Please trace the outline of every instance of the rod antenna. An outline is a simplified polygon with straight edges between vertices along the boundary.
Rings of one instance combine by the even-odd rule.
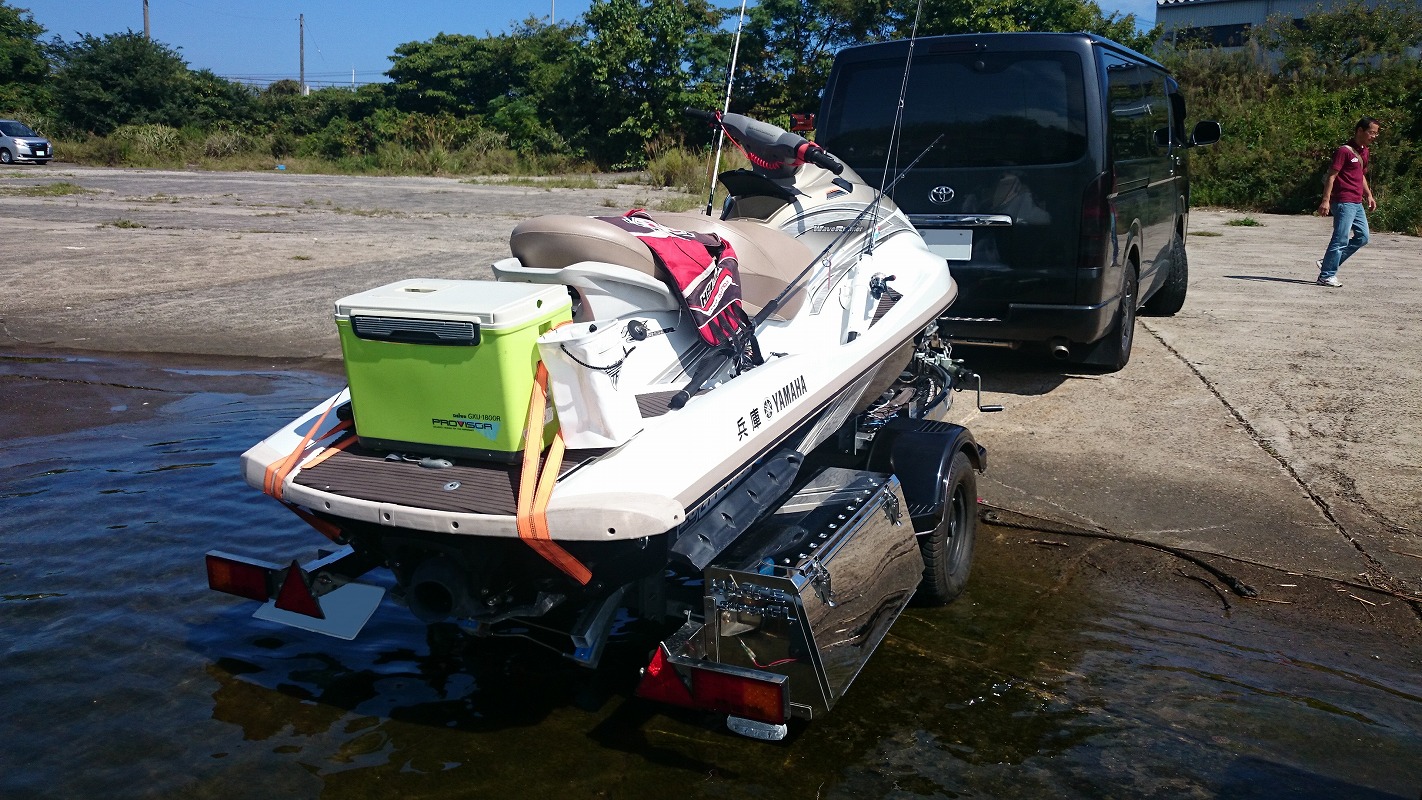
[[[923,6],[923,0],[918,0],[910,36],[908,49],[900,91],[883,173],[881,180],[881,193],[888,190],[891,165],[896,169],[901,141],[901,134],[906,102],[906,97],[918,27]]]
[[[729,107],[745,14],[746,0],[742,0],[738,20],[727,77],[726,90],[722,114],[729,113]],[[725,134],[724,128],[718,125],[714,162],[709,182],[710,186],[705,212],[706,216],[711,216],[713,207],[716,184],[716,177],[719,173],[719,166]]]

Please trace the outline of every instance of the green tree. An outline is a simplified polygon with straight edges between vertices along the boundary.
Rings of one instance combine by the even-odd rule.
[[[390,58],[393,64],[387,74],[394,82],[395,103],[399,109],[410,112],[469,114],[480,113],[491,100],[504,92],[510,78],[508,61],[501,37],[477,37],[469,35],[441,33],[429,41],[400,44]]]
[[[28,10],[13,7],[0,0],[0,109],[29,111],[42,113],[48,111],[49,99],[46,82],[51,69],[40,40],[46,29],[34,21]]]
[[[121,125],[149,123],[180,127],[194,120],[195,96],[186,63],[174,49],[130,30],[125,33],[105,35],[101,38],[85,34],[75,43],[59,43],[53,48],[59,64],[53,79],[55,103],[60,122],[76,131],[105,135]]]
[[[1261,40],[1263,45],[1282,54],[1281,68],[1285,71],[1346,72],[1373,66],[1380,59],[1396,59],[1402,57],[1408,49],[1422,43],[1422,10],[1412,3],[1394,2],[1370,8],[1359,0],[1345,6],[1307,16],[1300,25],[1282,16],[1271,19],[1262,32]]]
[[[1158,30],[1138,33],[1135,15],[1105,14],[1095,0],[1035,0],[1029,3],[1018,0],[925,0],[923,17],[919,24],[919,35],[928,35],[979,32],[1015,32],[1020,31],[1069,32],[1080,31],[1098,34],[1142,52],[1150,52],[1153,42],[1158,36]],[[907,26],[911,26],[917,0],[901,1],[894,6],[898,17],[897,34],[907,35]]]
[[[565,149],[564,140],[582,131],[576,114],[579,89],[568,77],[585,30],[578,24],[552,25],[530,17],[505,35],[480,37],[458,34],[440,34],[430,41],[405,43],[396,48],[388,75],[394,80],[394,104],[402,111],[426,114],[448,114],[483,118],[495,129],[507,134],[515,147],[522,150]]]
[[[221,78],[209,70],[205,69],[188,73],[193,102],[192,119],[207,129],[221,123],[250,123],[254,117],[256,92],[248,86]]]
[[[737,99],[732,104],[754,116],[774,121],[787,114],[814,110],[836,52],[846,46],[889,38],[894,29],[888,0],[763,0],[750,11],[741,47],[743,65],[737,78]]]
[[[586,13],[587,35],[570,78],[578,88],[579,115],[592,155],[607,163],[641,163],[647,142],[683,131],[683,110],[686,106],[716,106],[719,92],[716,85],[691,83],[688,67],[697,59],[699,42],[714,32],[725,15],[702,0],[594,0]]]

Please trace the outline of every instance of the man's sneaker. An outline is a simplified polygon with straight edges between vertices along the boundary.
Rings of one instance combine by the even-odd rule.
[[[1317,280],[1317,284],[1319,285],[1336,288],[1341,287],[1341,283],[1336,276],[1331,276],[1326,278],[1321,277]]]

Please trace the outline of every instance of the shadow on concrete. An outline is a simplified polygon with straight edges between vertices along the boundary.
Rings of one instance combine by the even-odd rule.
[[[1026,348],[1019,350],[958,344],[954,344],[953,357],[964,359],[966,366],[981,375],[985,392],[997,392],[1020,396],[1035,396],[1046,395],[1068,380],[1094,376],[1088,367],[1054,360],[1042,349]]]
[[[1315,280],[1299,279],[1268,276],[1238,275],[1226,275],[1225,278],[1241,280],[1274,282],[1313,285],[1318,282]]]

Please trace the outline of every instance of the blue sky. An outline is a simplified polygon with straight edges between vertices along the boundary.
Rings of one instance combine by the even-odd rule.
[[[568,20],[586,11],[589,0],[422,0],[397,3],[368,0],[247,0],[238,4],[227,0],[148,0],[152,37],[177,49],[193,69],[207,69],[228,78],[264,83],[283,78],[296,78],[299,70],[300,37],[298,15],[305,15],[305,70],[310,85],[342,84],[359,83],[382,80],[395,46],[406,42],[427,40],[442,32],[479,35],[504,32],[514,22],[535,16]],[[143,29],[143,0],[5,0],[12,7],[26,8],[47,31],[46,39],[56,34],[71,42],[81,33],[96,35]],[[1134,13],[1145,28],[1154,23],[1155,0],[1097,0],[1106,12]],[[728,6],[735,0],[720,0],[719,5]]]

